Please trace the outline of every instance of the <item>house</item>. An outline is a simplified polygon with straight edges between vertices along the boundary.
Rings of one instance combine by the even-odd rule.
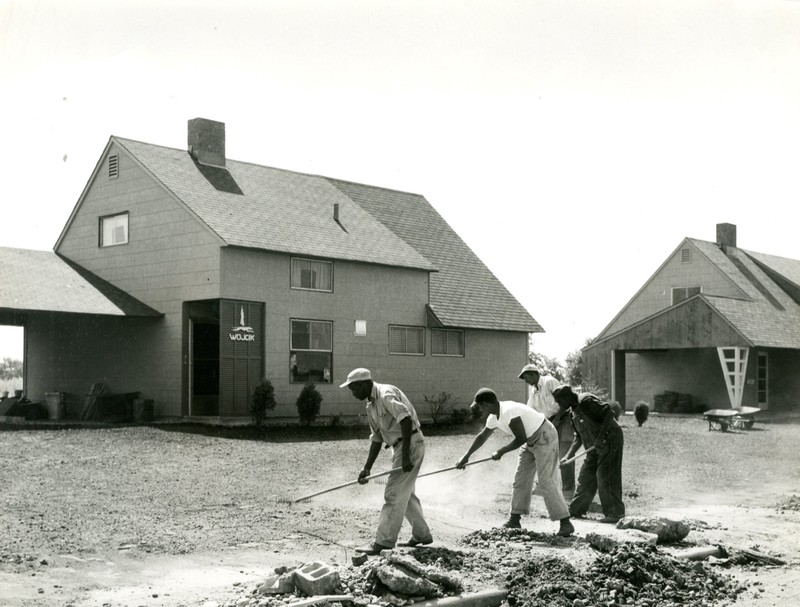
[[[346,418],[363,414],[363,405],[338,386],[353,367],[368,366],[377,380],[399,385],[426,415],[425,399],[447,391],[465,408],[478,386],[491,385],[508,398],[524,399],[525,387],[515,376],[527,358],[528,334],[543,329],[456,234],[423,196],[227,159],[224,123],[198,118],[188,122],[188,149],[181,150],[111,136],[52,252],[1,249],[0,281],[15,284],[15,293],[0,293],[0,323],[25,326],[25,385],[28,398],[42,400],[46,392],[67,392],[70,412],[75,415],[91,385],[102,380],[115,392],[136,392],[153,401],[157,417],[249,418],[249,398],[256,383],[266,377],[273,383],[278,406],[270,418],[296,418],[295,400],[305,384],[312,381],[323,396],[322,416]]]
[[[788,410],[797,406],[800,395],[800,261],[737,248],[736,225],[721,222],[718,226],[715,243],[686,237],[645,284],[582,353],[585,369],[598,384],[609,388],[613,399],[631,408],[639,399],[650,403],[666,393],[687,395],[697,410],[746,406],[775,410]]]

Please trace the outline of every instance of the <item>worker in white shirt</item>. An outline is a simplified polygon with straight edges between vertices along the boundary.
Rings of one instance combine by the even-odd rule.
[[[555,428],[542,414],[524,404],[511,401],[499,401],[494,391],[488,388],[482,388],[477,392],[470,408],[475,416],[486,416],[485,427],[474,439],[466,453],[455,465],[463,470],[472,454],[480,448],[498,427],[503,433],[512,436],[512,441],[493,453],[492,458],[497,461],[506,453],[519,449],[517,467],[513,481],[510,517],[503,526],[507,528],[521,528],[520,516],[529,514],[534,480],[537,474],[548,514],[551,520],[561,522],[557,535],[566,537],[574,533],[574,526],[570,523],[569,510],[561,491],[561,480],[559,468],[558,439]]]
[[[528,364],[523,367],[518,377],[526,382],[530,387],[527,404],[544,415],[555,426],[559,439],[559,454],[562,459],[569,450],[574,438],[574,430],[570,416],[565,414],[553,397],[553,391],[562,384],[552,376],[542,374],[536,365]],[[575,464],[572,462],[561,467],[562,492],[566,500],[572,499],[575,489]]]

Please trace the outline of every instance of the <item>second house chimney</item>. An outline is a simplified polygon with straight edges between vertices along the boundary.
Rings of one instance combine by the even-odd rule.
[[[226,167],[225,148],[225,123],[202,118],[196,118],[188,120],[188,150],[190,154],[198,163],[220,167]]]
[[[737,244],[736,225],[728,223],[720,223],[716,225],[716,243],[724,252],[727,247],[731,247],[736,248]]]

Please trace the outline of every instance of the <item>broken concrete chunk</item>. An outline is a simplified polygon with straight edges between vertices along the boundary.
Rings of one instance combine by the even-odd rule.
[[[410,556],[399,554],[393,554],[386,558],[391,563],[401,566],[422,577],[426,578],[448,590],[460,592],[463,588],[461,580],[456,577],[445,572],[432,567],[426,566]]]
[[[397,566],[389,564],[378,565],[375,570],[382,583],[388,587],[391,591],[410,596],[423,596],[427,598],[442,596],[442,593],[438,585],[427,579]]]
[[[618,522],[616,526],[619,529],[637,529],[645,532],[657,534],[658,539],[658,543],[664,544],[677,542],[683,540],[689,533],[690,527],[681,521],[675,521],[662,517],[625,517]]]
[[[293,573],[284,573],[280,575],[273,575],[267,578],[262,585],[258,587],[257,591],[261,594],[287,594],[295,592],[295,583]]]

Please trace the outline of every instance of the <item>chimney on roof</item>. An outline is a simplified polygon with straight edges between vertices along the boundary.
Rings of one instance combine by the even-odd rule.
[[[200,164],[221,167],[226,167],[225,148],[225,123],[202,118],[196,118],[188,120],[188,150],[191,156]]]
[[[736,225],[728,223],[720,223],[716,225],[716,244],[724,251],[729,247],[736,248],[737,244],[736,229]]]

